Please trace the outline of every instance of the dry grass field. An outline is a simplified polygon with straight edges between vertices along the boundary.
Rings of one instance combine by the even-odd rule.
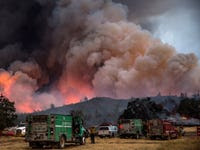
[[[186,134],[186,136],[175,140],[152,140],[142,139],[138,140],[134,139],[129,139],[109,138],[103,138],[105,139],[96,138],[96,144],[90,144],[90,139],[87,139],[87,144],[82,146],[70,145],[66,145],[65,149],[70,150],[200,150],[200,137],[198,137],[194,136],[194,133],[195,129],[188,128],[186,133],[192,132],[190,134]],[[23,137],[0,137],[0,150],[29,150],[28,143],[25,142]]]

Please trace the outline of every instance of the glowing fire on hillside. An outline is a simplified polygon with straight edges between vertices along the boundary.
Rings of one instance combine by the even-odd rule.
[[[25,82],[28,82],[24,80],[24,84],[20,83],[22,79],[23,81],[24,74],[19,72],[13,75],[12,75],[5,71],[0,71],[0,87],[1,93],[7,97],[11,100],[15,100],[18,113],[19,112],[30,112],[42,110],[43,108],[39,101],[36,100],[37,96],[36,97],[32,96],[34,95],[33,87],[27,84],[30,84]],[[91,98],[95,95],[94,94],[90,86],[89,85],[76,81],[71,78],[72,79],[67,81],[62,81],[66,83],[67,84],[60,84],[58,87],[59,91],[63,96],[62,100],[63,98],[62,104],[71,104],[80,102],[81,99],[87,98]],[[43,100],[48,101],[47,97],[45,95]],[[36,91],[37,87],[35,84],[35,89]],[[49,105],[45,108],[47,108],[51,105]],[[59,101],[59,99],[56,100]]]
[[[73,78],[74,77],[70,76],[65,80],[60,80],[58,88],[64,97],[64,103],[67,104],[77,103],[81,100],[85,98],[90,98],[94,97],[94,92],[90,85],[87,84],[89,83],[85,83],[82,81],[77,79],[73,79]]]

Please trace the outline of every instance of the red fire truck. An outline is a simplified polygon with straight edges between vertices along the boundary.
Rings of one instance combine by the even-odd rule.
[[[154,120],[149,120],[147,123],[148,128],[147,132],[147,136],[152,139],[160,138],[163,139],[169,139],[176,138],[178,137],[178,133],[177,129],[173,126],[171,122],[165,120],[157,119],[152,119]]]

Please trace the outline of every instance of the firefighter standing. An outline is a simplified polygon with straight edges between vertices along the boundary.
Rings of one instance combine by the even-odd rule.
[[[183,126],[181,126],[178,128],[178,132],[180,137],[183,136],[184,136],[185,132],[183,129]]]
[[[96,131],[95,127],[91,127],[90,129],[90,133],[91,143],[94,144],[95,144],[95,135]]]

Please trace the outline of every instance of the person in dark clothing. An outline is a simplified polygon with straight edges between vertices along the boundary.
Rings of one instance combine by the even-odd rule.
[[[95,135],[96,131],[95,127],[91,127],[90,129],[90,133],[91,143],[94,144],[95,144]]]

